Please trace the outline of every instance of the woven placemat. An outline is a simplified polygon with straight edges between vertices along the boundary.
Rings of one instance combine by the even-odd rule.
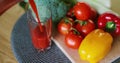
[[[71,62],[64,54],[54,43],[52,40],[52,45],[50,49],[44,52],[39,52],[33,47],[31,39],[29,30],[27,22],[27,13],[25,13],[16,23],[14,26],[13,31],[12,29],[11,39],[11,43],[14,54],[17,59],[19,63],[71,63]]]

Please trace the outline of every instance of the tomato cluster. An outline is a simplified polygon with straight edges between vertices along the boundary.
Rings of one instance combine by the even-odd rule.
[[[105,30],[105,29],[106,24],[108,28],[109,26],[109,28],[114,24],[116,23],[118,25],[114,26],[113,25],[114,30],[112,31],[116,32],[116,34],[120,35],[120,18],[115,18],[118,17],[112,14],[111,16],[111,13],[105,13],[101,15],[98,15],[97,11],[89,5],[87,3],[83,2],[79,2],[77,3],[69,10],[64,18],[59,22],[58,27],[59,28],[57,28],[59,32],[65,36],[65,44],[69,47],[74,49],[78,49],[81,43],[82,39],[84,39],[84,36],[85,38],[87,34],[88,34],[95,29],[98,28]],[[108,22],[108,26],[106,23],[107,22],[106,20],[115,20],[114,23],[113,21],[111,25],[111,21],[110,21],[110,25]],[[115,31],[115,29],[117,27],[117,29],[116,29],[118,32]],[[107,19],[106,18],[106,17],[110,17]]]
[[[63,20],[62,18],[58,25],[58,30],[61,34],[65,35],[65,44],[69,47],[74,49],[78,49],[83,38],[89,33],[93,30],[95,29],[95,25],[93,21],[95,19],[93,18],[97,16],[97,15],[96,11],[87,4],[83,2],[78,2],[74,7],[69,10],[66,16],[65,18],[64,16]]]

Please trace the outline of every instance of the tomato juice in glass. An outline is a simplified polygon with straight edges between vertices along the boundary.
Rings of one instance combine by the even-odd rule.
[[[42,25],[42,27],[43,31],[41,33],[39,26],[38,25],[32,30],[31,31],[31,36],[33,44],[36,49],[45,49],[49,47],[51,43],[51,19],[48,23],[47,21],[45,25]]]
[[[50,48],[51,42],[51,38],[52,24],[52,20],[51,15],[49,18],[45,18],[44,21],[41,21],[42,28],[42,32],[40,29],[37,19],[34,17],[33,16],[30,10],[28,12],[28,17],[27,15],[28,19],[28,24],[30,29],[30,33],[32,41],[33,46],[37,49],[41,51],[43,51]]]

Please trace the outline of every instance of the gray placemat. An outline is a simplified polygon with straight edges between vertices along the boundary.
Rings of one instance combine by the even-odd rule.
[[[52,43],[51,49],[47,50],[49,51],[43,52],[39,52],[34,48],[32,44],[30,35],[28,26],[27,21],[27,14],[25,13],[16,23],[14,26],[13,31],[12,29],[11,39],[11,43],[14,54],[17,59],[19,63],[71,63],[70,61],[63,53],[54,43],[53,41]]]

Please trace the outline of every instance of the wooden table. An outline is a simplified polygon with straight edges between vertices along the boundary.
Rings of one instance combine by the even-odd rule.
[[[3,14],[0,16],[0,63],[18,63],[14,56],[11,48],[10,39],[12,29],[15,23],[18,19],[24,12],[24,10],[17,4],[15,5],[8,10]]]
[[[15,5],[8,10],[2,15],[0,17],[0,63],[18,63],[14,56],[11,48],[10,39],[12,29],[14,25],[18,19],[23,13],[24,15],[24,10],[17,4]],[[111,9],[119,13],[119,16],[120,14],[119,10],[120,11],[119,5],[118,7],[117,4],[120,4],[120,1],[118,0],[114,1],[116,0],[112,0],[112,8]]]
[[[18,2],[23,1],[21,0],[0,0],[0,15],[3,13],[12,6]]]

